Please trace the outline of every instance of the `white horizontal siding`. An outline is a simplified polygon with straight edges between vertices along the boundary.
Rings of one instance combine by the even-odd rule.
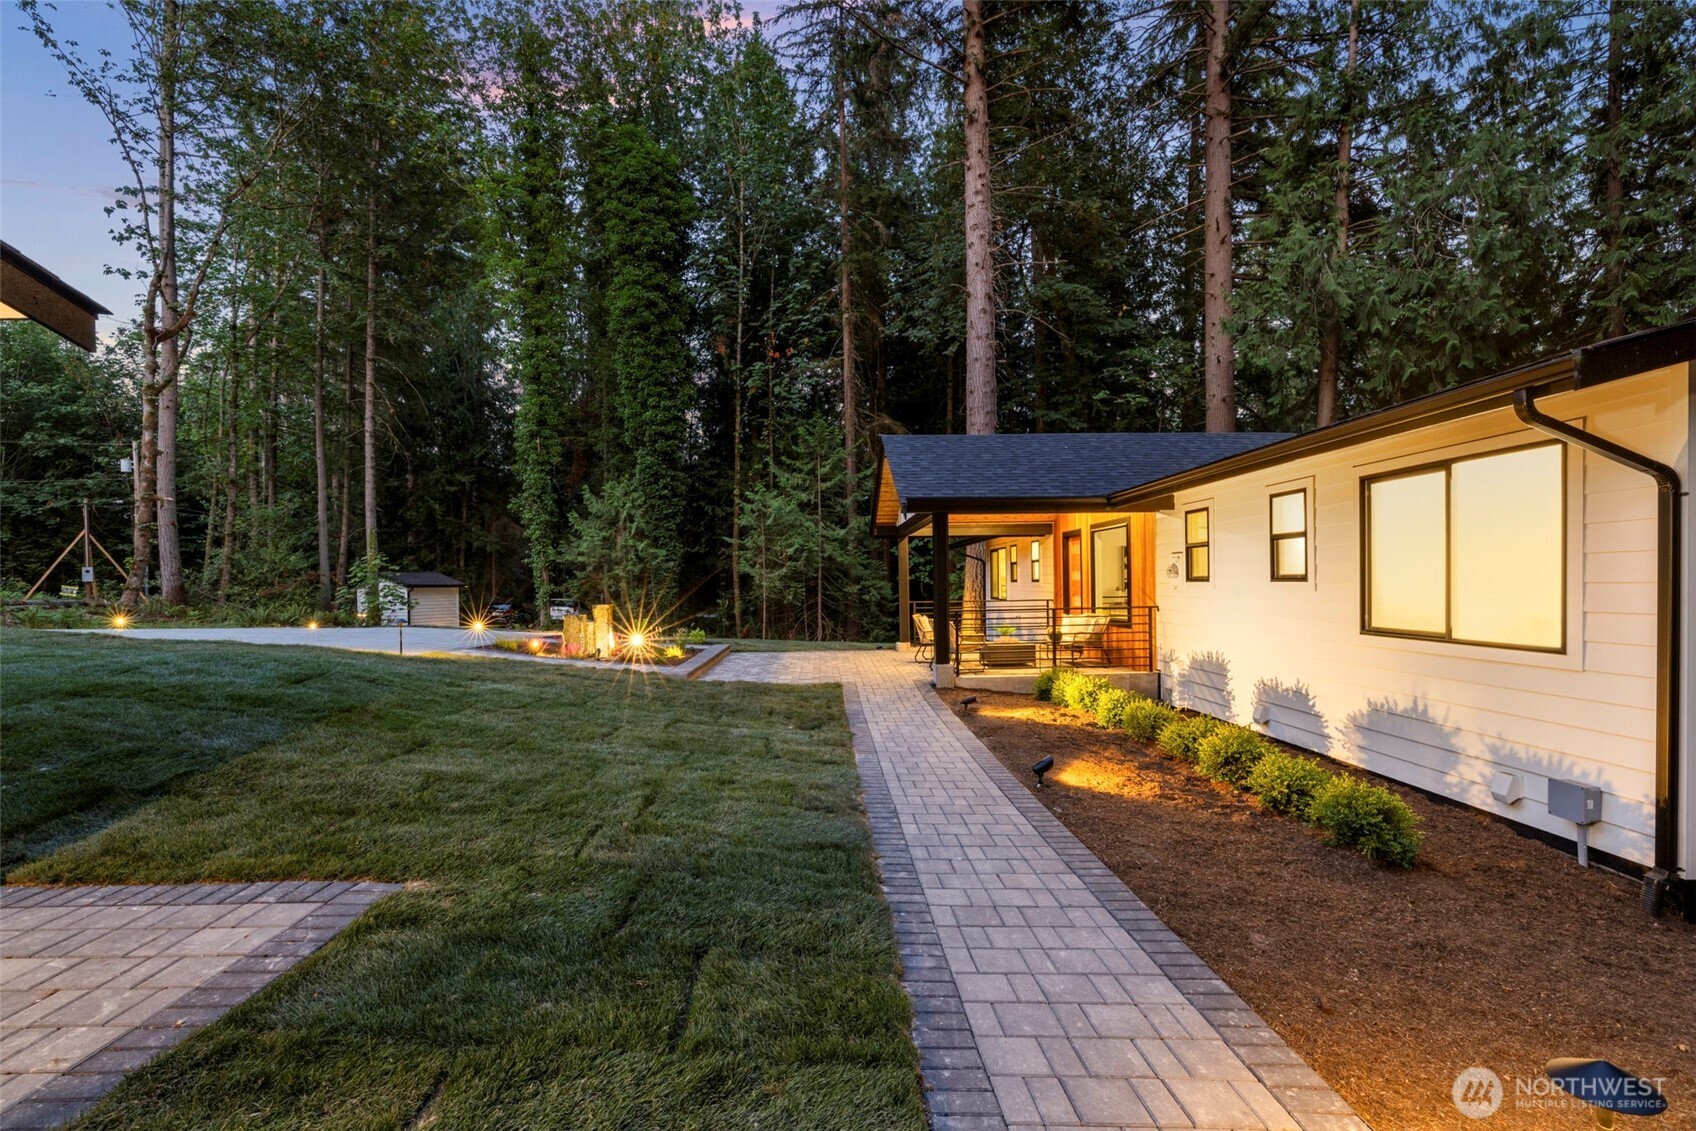
[[[1604,823],[1590,831],[1592,846],[1641,863],[1652,859],[1655,695],[1655,488],[1649,478],[1583,452],[1569,452],[1568,639],[1564,655],[1372,636],[1360,632],[1360,478],[1403,466],[1544,440],[1503,411],[1329,453],[1186,492],[1156,522],[1160,663],[1175,701],[1247,724],[1263,702],[1273,736],[1569,838],[1575,828],[1546,813],[1547,780],[1557,776],[1602,786]],[[1545,410],[1684,470],[1691,422],[1688,369],[1682,368],[1544,400]],[[1304,484],[1311,490],[1310,580],[1302,584],[1269,579],[1268,495]],[[1181,560],[1183,511],[1212,507],[1212,581],[1194,584],[1167,575],[1166,564]],[[1508,808],[1491,799],[1487,785],[1499,769],[1524,775],[1524,800]]]

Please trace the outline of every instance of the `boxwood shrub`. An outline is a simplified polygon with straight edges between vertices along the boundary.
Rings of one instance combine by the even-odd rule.
[[[1167,725],[1159,732],[1157,743],[1164,751],[1187,762],[1195,763],[1199,744],[1223,723],[1219,720],[1207,715],[1181,716]]]
[[[1274,747],[1265,754],[1247,777],[1246,788],[1258,798],[1261,805],[1272,812],[1307,820],[1309,807],[1315,794],[1331,779],[1332,773],[1319,764]]]
[[[1056,686],[1056,700],[1068,707],[1088,713],[1093,713],[1098,698],[1106,692],[1114,690],[1108,680],[1099,676],[1090,676],[1074,671]]]
[[[1139,696],[1133,696],[1130,702],[1120,711],[1118,727],[1134,739],[1145,743],[1155,741],[1167,725],[1179,719],[1180,715],[1176,710],[1158,701]]]
[[[1310,819],[1327,833],[1329,844],[1352,846],[1370,859],[1381,860],[1404,867],[1412,867],[1422,839],[1417,815],[1397,796],[1388,790],[1348,775],[1335,775],[1317,791],[1309,807]]]
[[[1041,672],[1036,676],[1034,688],[1034,696],[1037,701],[1053,701],[1056,684],[1066,669],[1056,668],[1051,668]]]
[[[1249,775],[1270,750],[1269,744],[1257,733],[1247,728],[1234,725],[1222,725],[1213,731],[1198,744],[1196,756],[1197,769],[1208,777],[1239,787],[1244,785]]]
[[[1130,692],[1117,688],[1108,688],[1097,695],[1094,702],[1093,712],[1098,723],[1105,728],[1120,729],[1124,712],[1134,704],[1139,697]]]

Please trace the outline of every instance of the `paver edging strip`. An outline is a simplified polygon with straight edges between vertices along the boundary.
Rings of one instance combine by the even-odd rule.
[[[1066,862],[1124,930],[1139,944],[1189,1003],[1203,1015],[1261,1083],[1278,1098],[1305,1129],[1329,1131],[1371,1131],[1369,1125],[1239,996],[1167,926],[1004,765],[939,698],[933,694],[923,697],[947,727],[952,728],[970,756],[1045,842]],[[1298,1066],[1308,1074],[1303,1085],[1293,1088],[1287,1073]]]
[[[948,966],[936,927],[920,882],[878,752],[871,741],[858,689],[850,682],[841,685],[862,789],[862,802],[870,825],[884,897],[891,908],[900,960],[902,985],[913,1004],[912,1040],[919,1051],[927,1117],[935,1131],[1004,1131],[1006,1127],[965,1013],[958,987]],[[987,1105],[995,1114],[969,1111]]]

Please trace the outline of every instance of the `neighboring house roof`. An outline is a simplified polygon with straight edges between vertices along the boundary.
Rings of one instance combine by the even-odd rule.
[[[1468,382],[1322,428],[1311,430],[1244,453],[1226,456],[1157,478],[1123,485],[1108,500],[1113,508],[1131,508],[1194,486],[1384,436],[1512,406],[1516,392],[1527,388],[1550,394],[1593,387],[1614,380],[1696,360],[1696,319],[1611,339],[1567,353]]]
[[[415,571],[413,572],[395,572],[384,575],[387,579],[408,588],[466,588],[463,583],[439,572],[427,571]]]
[[[0,319],[27,319],[43,326],[85,350],[93,351],[96,345],[96,321],[98,316],[111,312],[8,244],[0,240]]]
[[[877,484],[875,505],[883,526],[892,513],[968,512],[989,507],[999,510],[1103,508],[1109,495],[1121,489],[1246,452],[1286,438],[1284,433],[1039,433],[976,435],[883,435],[883,472]]]

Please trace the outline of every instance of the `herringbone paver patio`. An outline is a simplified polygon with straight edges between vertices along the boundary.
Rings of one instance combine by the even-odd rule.
[[[1367,1126],[1239,997],[1025,789],[928,689],[928,669],[894,652],[733,653],[709,675],[711,679],[843,684],[869,818],[897,930],[933,1123],[938,1131],[1083,1127],[1287,1131],[1362,1131]]]

